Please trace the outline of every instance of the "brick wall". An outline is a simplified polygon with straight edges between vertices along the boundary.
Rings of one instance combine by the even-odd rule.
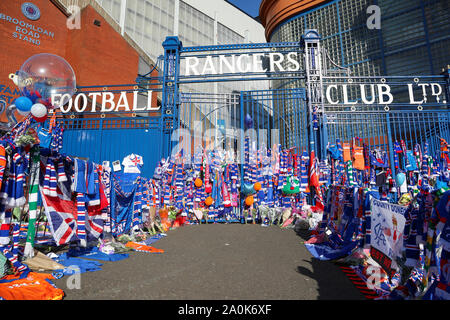
[[[128,84],[134,83],[138,72],[139,52],[128,42],[90,5],[81,10],[81,29],[68,29],[66,25],[67,17],[53,2],[46,0],[19,1],[0,1],[0,37],[1,41],[0,60],[0,99],[5,99],[9,106],[18,95],[16,86],[8,79],[8,75],[17,71],[28,58],[37,53],[50,53],[58,55],[66,59],[74,70],[78,86],[99,85]],[[23,15],[21,8],[22,2],[32,2],[40,9],[41,17],[35,21],[30,20]],[[24,40],[25,33],[19,40],[19,33],[24,29],[30,31],[34,28],[36,30],[47,30],[38,33],[37,37],[27,35],[34,43]],[[0,120],[6,122],[6,115],[2,113]],[[100,26],[93,25],[95,20],[100,21]],[[152,99],[156,106],[156,93]],[[132,100],[130,95],[130,105]]]

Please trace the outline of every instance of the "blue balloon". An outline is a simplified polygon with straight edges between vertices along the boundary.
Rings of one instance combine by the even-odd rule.
[[[30,111],[33,104],[32,100],[27,97],[23,96],[22,96],[18,98],[17,98],[14,103],[16,107],[19,111],[26,112]]]
[[[245,121],[246,128],[252,128],[253,126],[253,121],[250,115],[248,114],[246,114],[245,118],[244,122]]]
[[[401,186],[404,182],[406,178],[405,174],[401,172],[396,175],[396,179],[397,185]]]

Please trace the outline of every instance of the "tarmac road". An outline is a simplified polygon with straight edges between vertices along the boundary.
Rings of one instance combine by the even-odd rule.
[[[67,289],[68,276],[54,281],[57,287],[65,291],[65,300],[225,300],[365,300],[364,296],[358,291],[337,265],[327,261],[321,261],[313,258],[302,243],[308,237],[297,233],[292,229],[282,229],[276,226],[264,227],[257,225],[225,224],[211,224],[207,225],[188,225],[169,231],[166,236],[152,245],[166,251],[162,254],[153,254],[141,252],[130,252],[130,258],[114,262],[103,262],[102,271],[82,273],[80,281],[81,289]]]

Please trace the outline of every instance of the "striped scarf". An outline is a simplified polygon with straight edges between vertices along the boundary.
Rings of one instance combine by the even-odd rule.
[[[80,246],[85,247],[87,246],[86,227],[86,197],[84,193],[77,192],[76,194],[77,212],[77,229],[76,233],[78,238],[80,242]]]
[[[248,134],[245,138],[244,143],[244,161],[243,165],[244,173],[244,182],[251,182],[252,176],[251,177],[250,166],[250,161],[249,143],[249,138]]]
[[[6,189],[7,197],[6,202],[6,206],[10,208],[16,207],[20,207],[26,204],[26,199],[24,193],[25,171],[28,166],[28,162],[26,158],[21,156],[18,151],[12,156],[12,162],[8,176],[8,184]],[[21,149],[19,148],[17,151]]]
[[[10,261],[15,269],[20,272],[24,271],[28,269],[28,267],[20,262],[18,258],[19,252],[19,246],[20,224],[16,222],[13,226],[13,241],[11,245],[7,246],[0,247],[0,249],[5,257]]]
[[[404,242],[405,240],[405,254],[406,258],[405,265],[409,267],[419,267],[420,251],[418,237],[418,228],[419,220],[418,222],[419,210],[414,206],[412,202],[405,213],[406,222],[405,223]]]
[[[183,171],[183,165],[182,163],[178,163],[175,170],[175,180],[174,184],[175,190],[175,206],[178,210],[183,208],[183,203],[184,189],[185,185]]]
[[[0,144],[0,190],[2,185],[3,180],[3,176],[7,165],[6,155],[6,151],[4,145],[2,144]]]
[[[28,203],[29,203],[29,219],[27,235],[25,247],[24,252],[24,257],[34,257],[34,250],[33,250],[35,239],[36,230],[35,226],[37,218],[37,207],[39,186],[40,164],[40,154],[38,148],[33,148],[31,157],[32,161],[30,183]]]
[[[309,156],[307,151],[305,150],[302,155],[301,166],[300,186],[300,190],[302,191],[306,191],[306,189],[308,186],[308,172]]]
[[[112,232],[111,231],[111,221],[110,217],[111,211],[111,205],[110,201],[111,191],[111,168],[107,166],[103,166],[103,171],[102,171],[100,176],[101,182],[104,186],[103,190],[107,199],[108,199],[108,203],[107,207],[103,208],[102,211],[102,218],[104,222],[104,231],[108,233]]]
[[[132,217],[133,228],[137,228],[142,225],[142,209],[143,203],[142,199],[143,193],[143,186],[142,179],[139,179],[137,184],[134,198],[133,209],[133,219]]]
[[[239,197],[238,183],[239,179],[238,166],[236,163],[232,163],[231,165],[230,163],[230,177],[231,181],[230,188],[231,198],[231,202],[233,207],[238,207],[238,195]]]
[[[51,132],[52,134],[52,141],[50,146],[52,151],[59,152],[61,148],[62,150],[63,144],[63,127],[59,124],[58,124],[54,127],[53,127]]]
[[[53,160],[50,156],[47,160],[46,166],[43,183],[43,187],[42,192],[46,195],[53,197],[57,197],[57,177],[55,168]]]
[[[321,222],[319,224],[319,231],[318,229],[319,234],[321,234],[325,233],[334,204],[334,198],[338,196],[339,189],[335,186],[332,186],[327,194],[326,202],[325,204]]]
[[[167,171],[164,173],[163,178],[163,194],[162,192],[163,200],[163,204],[166,205],[170,205],[171,201],[172,182],[172,178],[174,169],[174,164],[172,160],[169,160],[169,165]]]
[[[348,185],[351,187],[356,186],[357,184],[354,178],[353,172],[353,168],[352,163],[351,161],[347,161],[346,166],[347,175],[348,181]]]
[[[58,182],[64,182],[68,180],[64,169],[64,159],[63,161],[62,157],[58,163],[57,168],[57,178]]]

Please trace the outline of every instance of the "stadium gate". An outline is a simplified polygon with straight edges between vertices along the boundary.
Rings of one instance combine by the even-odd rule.
[[[80,92],[100,92],[105,90],[130,91],[137,90],[144,93],[150,88],[161,96],[161,109],[153,115],[135,113],[131,116],[108,118],[103,114],[95,118],[80,118],[74,113],[69,113],[67,118],[56,120],[64,126],[64,153],[85,157],[97,162],[119,160],[131,153],[141,154],[144,159],[143,175],[151,178],[155,166],[159,160],[181,150],[192,155],[196,146],[208,144],[210,148],[222,148],[233,151],[236,157],[242,159],[244,134],[252,135],[257,146],[271,146],[278,142],[285,148],[295,148],[315,153],[320,160],[326,159],[328,145],[338,139],[342,142],[351,142],[354,137],[360,137],[370,148],[380,148],[389,154],[391,168],[393,168],[393,147],[395,141],[404,140],[408,149],[413,150],[415,144],[428,142],[430,155],[440,151],[440,138],[450,141],[449,83],[449,69],[441,75],[423,76],[371,76],[351,75],[349,70],[332,62],[325,48],[321,47],[321,39],[316,30],[307,30],[299,42],[257,43],[184,47],[178,37],[167,37],[163,43],[164,53],[158,60],[160,76],[138,75],[136,83],[118,86],[79,87]],[[236,56],[238,61],[244,57],[259,64],[259,69],[248,69],[229,65]],[[233,72],[210,72],[217,66],[218,59],[228,59],[228,67]],[[242,83],[260,83],[258,90],[246,90]],[[192,61],[196,63],[208,72],[195,72]],[[296,63],[291,60],[276,60],[290,55],[297,57]],[[219,83],[230,84],[228,91],[218,88]],[[247,119],[252,121],[254,130],[248,130]]]

